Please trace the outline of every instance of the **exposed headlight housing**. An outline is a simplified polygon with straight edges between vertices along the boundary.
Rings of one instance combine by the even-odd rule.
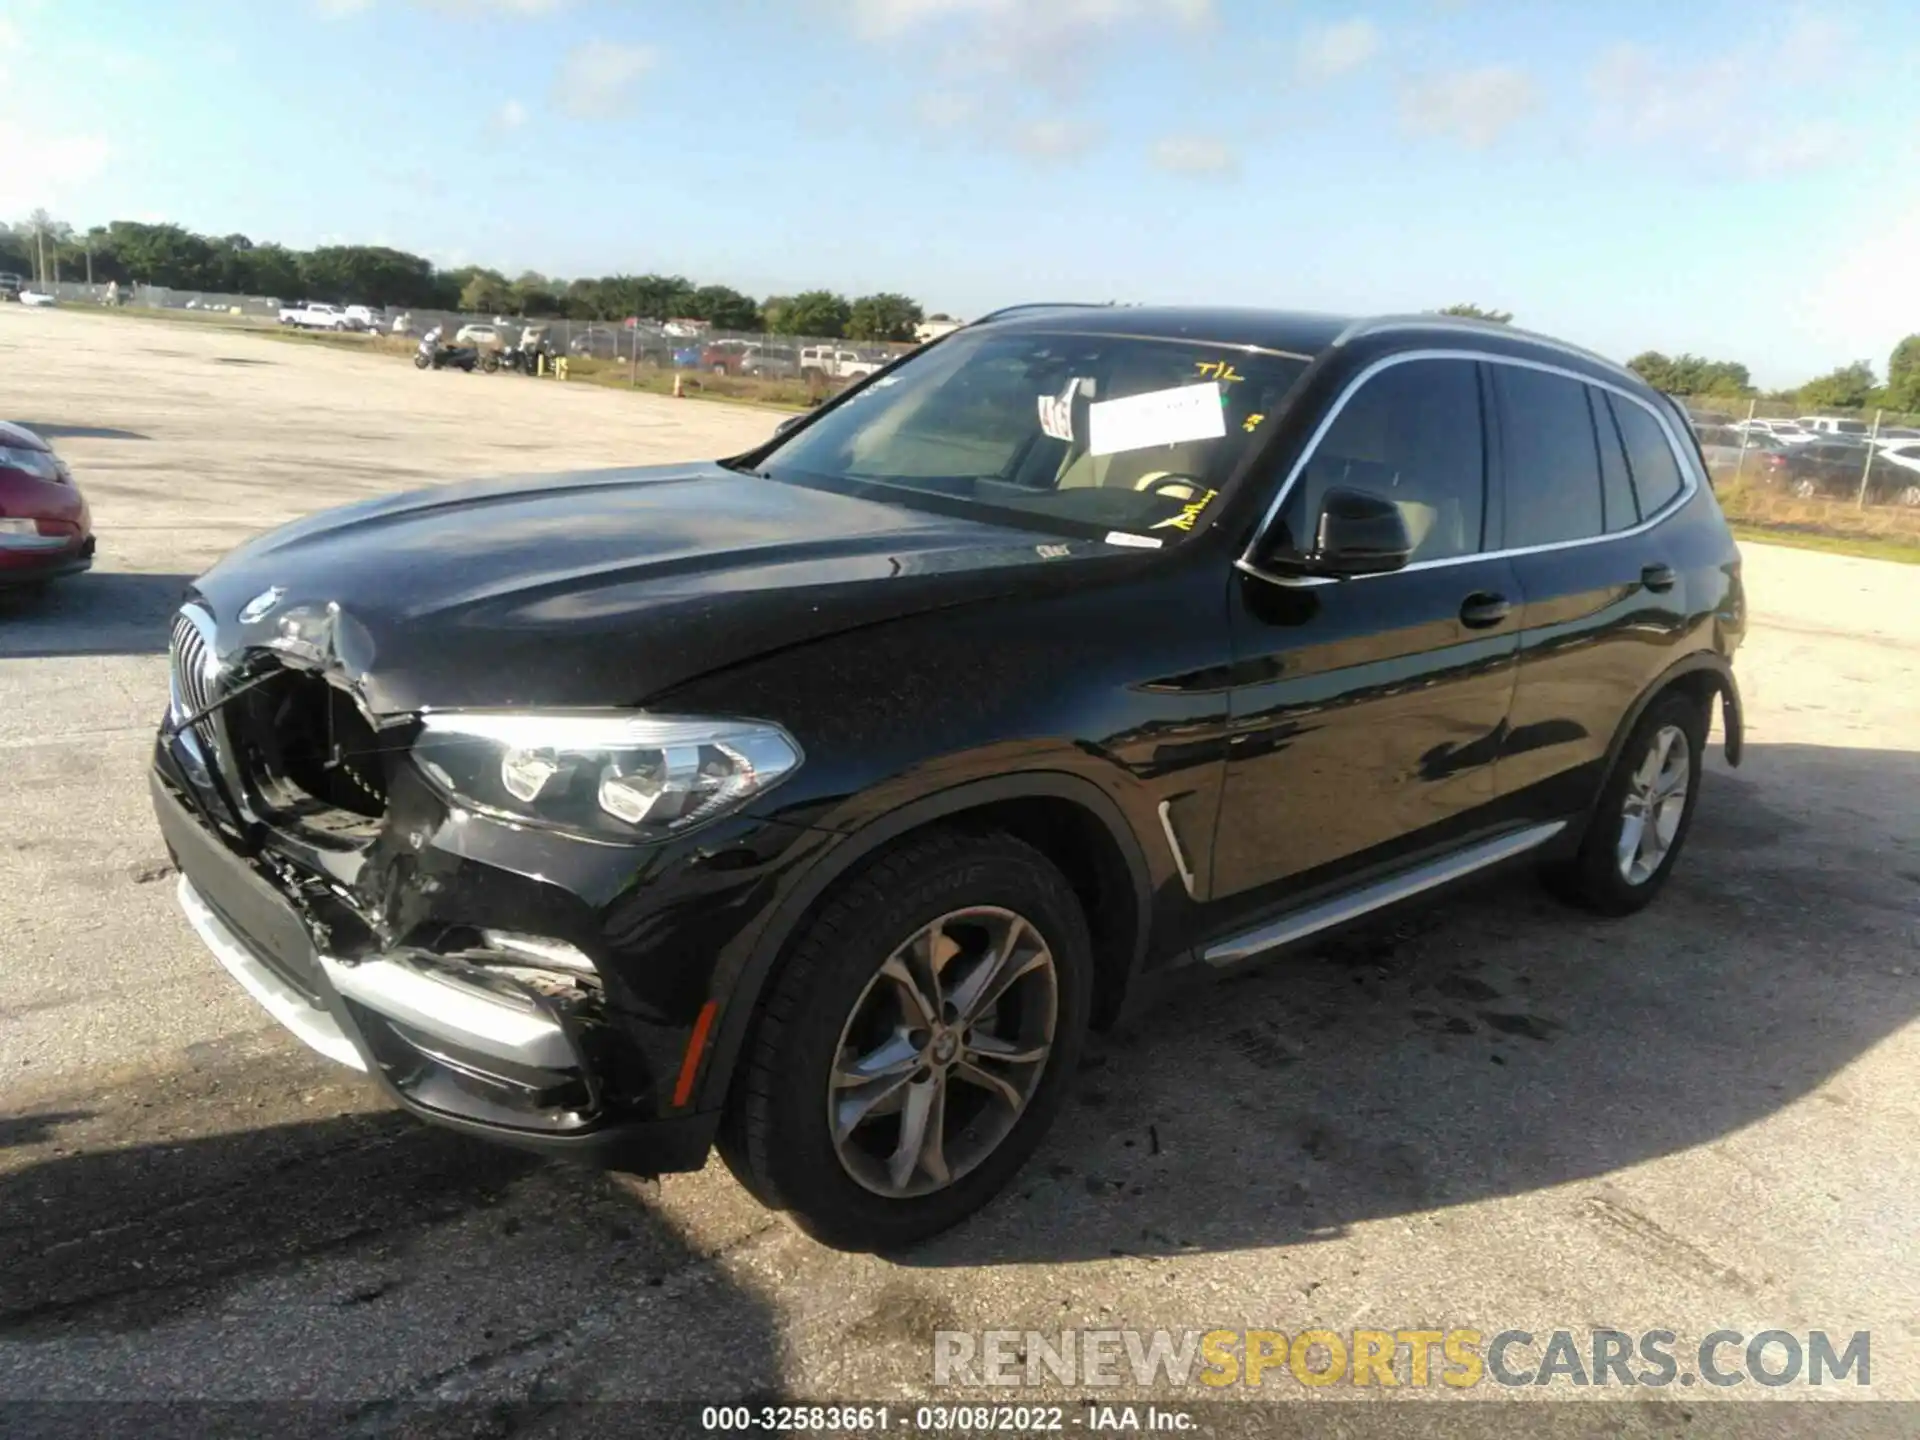
[[[662,839],[727,813],[785,778],[802,762],[800,747],[779,726],[751,721],[662,717],[629,713],[464,711],[424,715],[413,753],[424,774],[451,799],[482,811],[615,840]]]

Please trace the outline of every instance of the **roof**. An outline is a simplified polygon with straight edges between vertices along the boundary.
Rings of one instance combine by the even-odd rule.
[[[1037,304],[1008,307],[974,322],[999,328],[1041,330],[1070,326],[1074,331],[1202,340],[1223,345],[1253,347],[1311,357],[1364,335],[1388,331],[1427,335],[1440,344],[1474,339],[1504,342],[1502,348],[1524,351],[1531,348],[1574,356],[1622,376],[1633,375],[1615,361],[1557,339],[1492,321],[1433,313],[1357,316],[1305,311],[1236,307]]]

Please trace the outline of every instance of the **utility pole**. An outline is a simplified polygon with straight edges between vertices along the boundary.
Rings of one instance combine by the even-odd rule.
[[[36,286],[43,286],[47,285],[47,278],[44,239],[44,227],[36,221],[35,233],[36,237]]]

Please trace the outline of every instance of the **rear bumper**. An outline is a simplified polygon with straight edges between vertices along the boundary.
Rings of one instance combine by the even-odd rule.
[[[501,982],[428,953],[400,948],[349,961],[320,952],[294,905],[192,812],[157,774],[150,778],[153,805],[180,875],[176,893],[183,914],[215,959],[269,1014],[314,1051],[374,1078],[398,1105],[433,1123],[529,1150],[645,1173],[696,1169],[705,1163],[719,1118],[716,1112],[640,1113],[607,1100],[608,1039],[570,1017],[562,1006],[519,985]]]

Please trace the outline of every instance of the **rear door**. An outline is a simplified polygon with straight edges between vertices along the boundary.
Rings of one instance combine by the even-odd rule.
[[[1497,555],[1500,517],[1488,490],[1482,373],[1471,357],[1426,357],[1391,361],[1350,392],[1299,469],[1273,526],[1283,548],[1297,549],[1314,528],[1326,491],[1335,486],[1372,492],[1399,505],[1416,547],[1401,572],[1336,582],[1292,581],[1239,573],[1231,609],[1237,681],[1232,694],[1233,735],[1214,855],[1216,913],[1223,929],[1352,870],[1432,845],[1473,826],[1494,794],[1494,761],[1513,690],[1519,591],[1510,563]]]
[[[1632,394],[1540,365],[1501,362],[1488,365],[1497,404],[1500,467],[1507,527],[1505,539],[1523,598],[1518,675],[1510,722],[1498,759],[1498,788],[1528,818],[1554,818],[1578,811],[1590,798],[1619,723],[1638,697],[1678,656],[1688,628],[1686,558],[1673,552],[1672,527],[1664,523],[1690,496],[1695,484],[1668,420]]]

